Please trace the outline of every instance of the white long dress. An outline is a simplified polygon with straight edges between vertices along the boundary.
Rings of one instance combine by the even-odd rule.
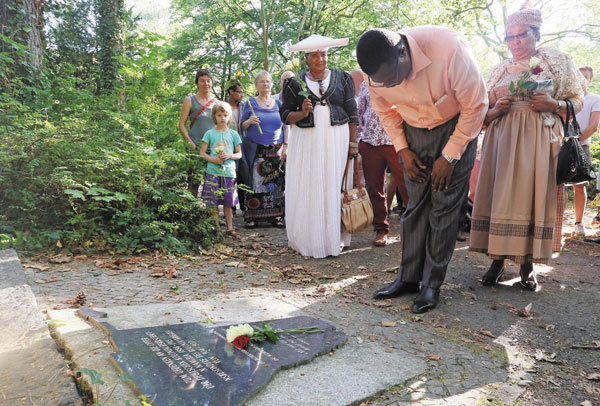
[[[349,129],[348,124],[332,126],[330,122],[330,110],[328,106],[316,105],[313,113],[316,127],[302,128],[292,125],[288,143],[288,155],[286,164],[285,219],[289,247],[303,255],[318,258],[330,256],[338,256],[344,246],[350,246],[351,234],[341,231],[341,185],[348,154],[349,142]],[[318,94],[318,83],[307,80],[309,89]],[[349,185],[352,185],[352,170],[349,176]]]

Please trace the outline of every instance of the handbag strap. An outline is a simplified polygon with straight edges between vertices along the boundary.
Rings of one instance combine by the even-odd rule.
[[[213,98],[207,102],[194,116],[191,120],[190,127],[190,131],[191,129],[199,116],[216,101],[216,98]],[[194,97],[196,96],[191,96]]]
[[[575,134],[578,138],[581,134],[580,126],[579,125],[577,121],[576,116],[572,102],[570,99],[565,99],[565,100],[567,107],[567,120],[566,122],[568,126],[569,121],[569,117],[571,117],[571,123],[573,127]]]
[[[354,158],[349,156],[347,159],[347,161],[342,181],[342,187],[341,191],[342,193],[347,194],[348,190],[347,184],[349,168],[350,168],[350,164],[353,160],[354,164],[354,175],[358,175],[359,171],[358,170],[358,160]],[[362,190],[363,186],[360,177],[361,176],[356,176],[356,180],[357,188]]]

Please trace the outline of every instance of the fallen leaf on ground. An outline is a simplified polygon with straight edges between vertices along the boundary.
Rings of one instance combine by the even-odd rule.
[[[488,330],[481,329],[480,331],[479,329],[479,333],[483,335],[487,336],[491,338],[496,338],[496,336]]]
[[[473,343],[476,341],[466,338],[461,338],[462,341],[466,343]]]
[[[280,281],[281,280],[274,278],[269,279],[269,282],[272,283],[279,283]]]
[[[437,354],[431,354],[427,356],[426,359],[430,361],[438,361],[442,358]]]
[[[591,402],[588,400],[584,400],[586,401],[581,402],[580,406],[593,406]]]
[[[31,263],[29,264],[25,264],[23,267],[37,270],[39,272],[43,272],[47,271],[52,268],[51,267],[40,264],[35,263]]]
[[[72,259],[72,257],[64,254],[60,254],[53,256],[48,259],[48,262],[57,264],[66,263],[70,262]]]
[[[74,259],[79,260],[84,260],[88,258],[87,255],[78,255],[74,257]]]
[[[397,322],[393,321],[389,321],[385,320],[381,322],[381,323],[383,327],[395,327],[397,324]]]
[[[537,349],[535,353],[535,356],[536,360],[540,361],[544,361],[548,362],[555,363],[558,361],[555,359],[557,354],[555,353],[550,354],[546,354],[543,350]]]
[[[377,307],[391,307],[392,305],[393,304],[387,301],[381,300],[379,301],[377,301],[373,302],[373,305]]]
[[[127,262],[139,262],[144,260],[144,258],[142,257],[132,257],[127,260]]]
[[[35,280],[36,283],[41,284],[51,283],[54,282],[61,281],[61,278],[55,277],[54,278],[44,279]]]
[[[596,381],[600,381],[600,374],[598,373],[589,373],[585,375],[586,379]]]
[[[150,275],[151,277],[158,278],[164,276],[164,272],[155,272]]]
[[[225,266],[228,267],[238,267],[240,264],[240,262],[236,261],[231,261],[233,262],[226,263]]]
[[[532,315],[528,310],[519,308],[510,309],[512,310],[510,311],[516,314],[520,317],[527,318],[531,318],[532,316]]]
[[[167,279],[173,279],[171,278],[176,277],[175,272],[175,265],[173,265],[168,269],[167,274]]]
[[[410,310],[410,305],[401,305],[399,306],[401,310]]]
[[[473,300],[477,300],[477,296],[474,294],[470,292],[464,291],[462,291],[460,292],[463,297],[467,299]]]

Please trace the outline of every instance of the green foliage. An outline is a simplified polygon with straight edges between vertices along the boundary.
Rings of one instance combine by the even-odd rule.
[[[173,83],[179,78],[164,71],[164,50],[154,42],[160,38],[149,35],[144,38],[130,37],[128,46],[136,49],[137,58],[121,58],[122,88],[117,92],[95,96],[95,86],[89,86],[76,76],[69,76],[73,66],[70,61],[47,67],[48,82],[36,89],[36,98],[23,99],[18,79],[11,81],[8,92],[0,93],[0,180],[3,187],[0,191],[0,248],[10,246],[33,249],[57,246],[70,250],[91,249],[130,252],[157,251],[184,252],[206,246],[219,239],[211,212],[205,208],[186,190],[188,171],[195,170],[201,178],[203,167],[199,155],[189,150],[175,129],[184,89]]]

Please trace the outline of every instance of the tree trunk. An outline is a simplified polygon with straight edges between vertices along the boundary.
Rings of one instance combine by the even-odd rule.
[[[112,90],[120,67],[120,65],[116,58],[121,53],[121,35],[123,27],[123,16],[124,0],[95,0],[97,22],[98,56],[100,67],[99,87],[98,92],[101,93]]]
[[[0,39],[0,52],[7,52],[15,62],[15,67],[13,75],[31,81],[35,80],[37,72],[41,67],[43,62],[43,47],[42,43],[43,21],[43,0],[26,0],[18,1],[0,0],[0,33],[10,39],[27,47],[28,53],[18,52],[14,45]]]

